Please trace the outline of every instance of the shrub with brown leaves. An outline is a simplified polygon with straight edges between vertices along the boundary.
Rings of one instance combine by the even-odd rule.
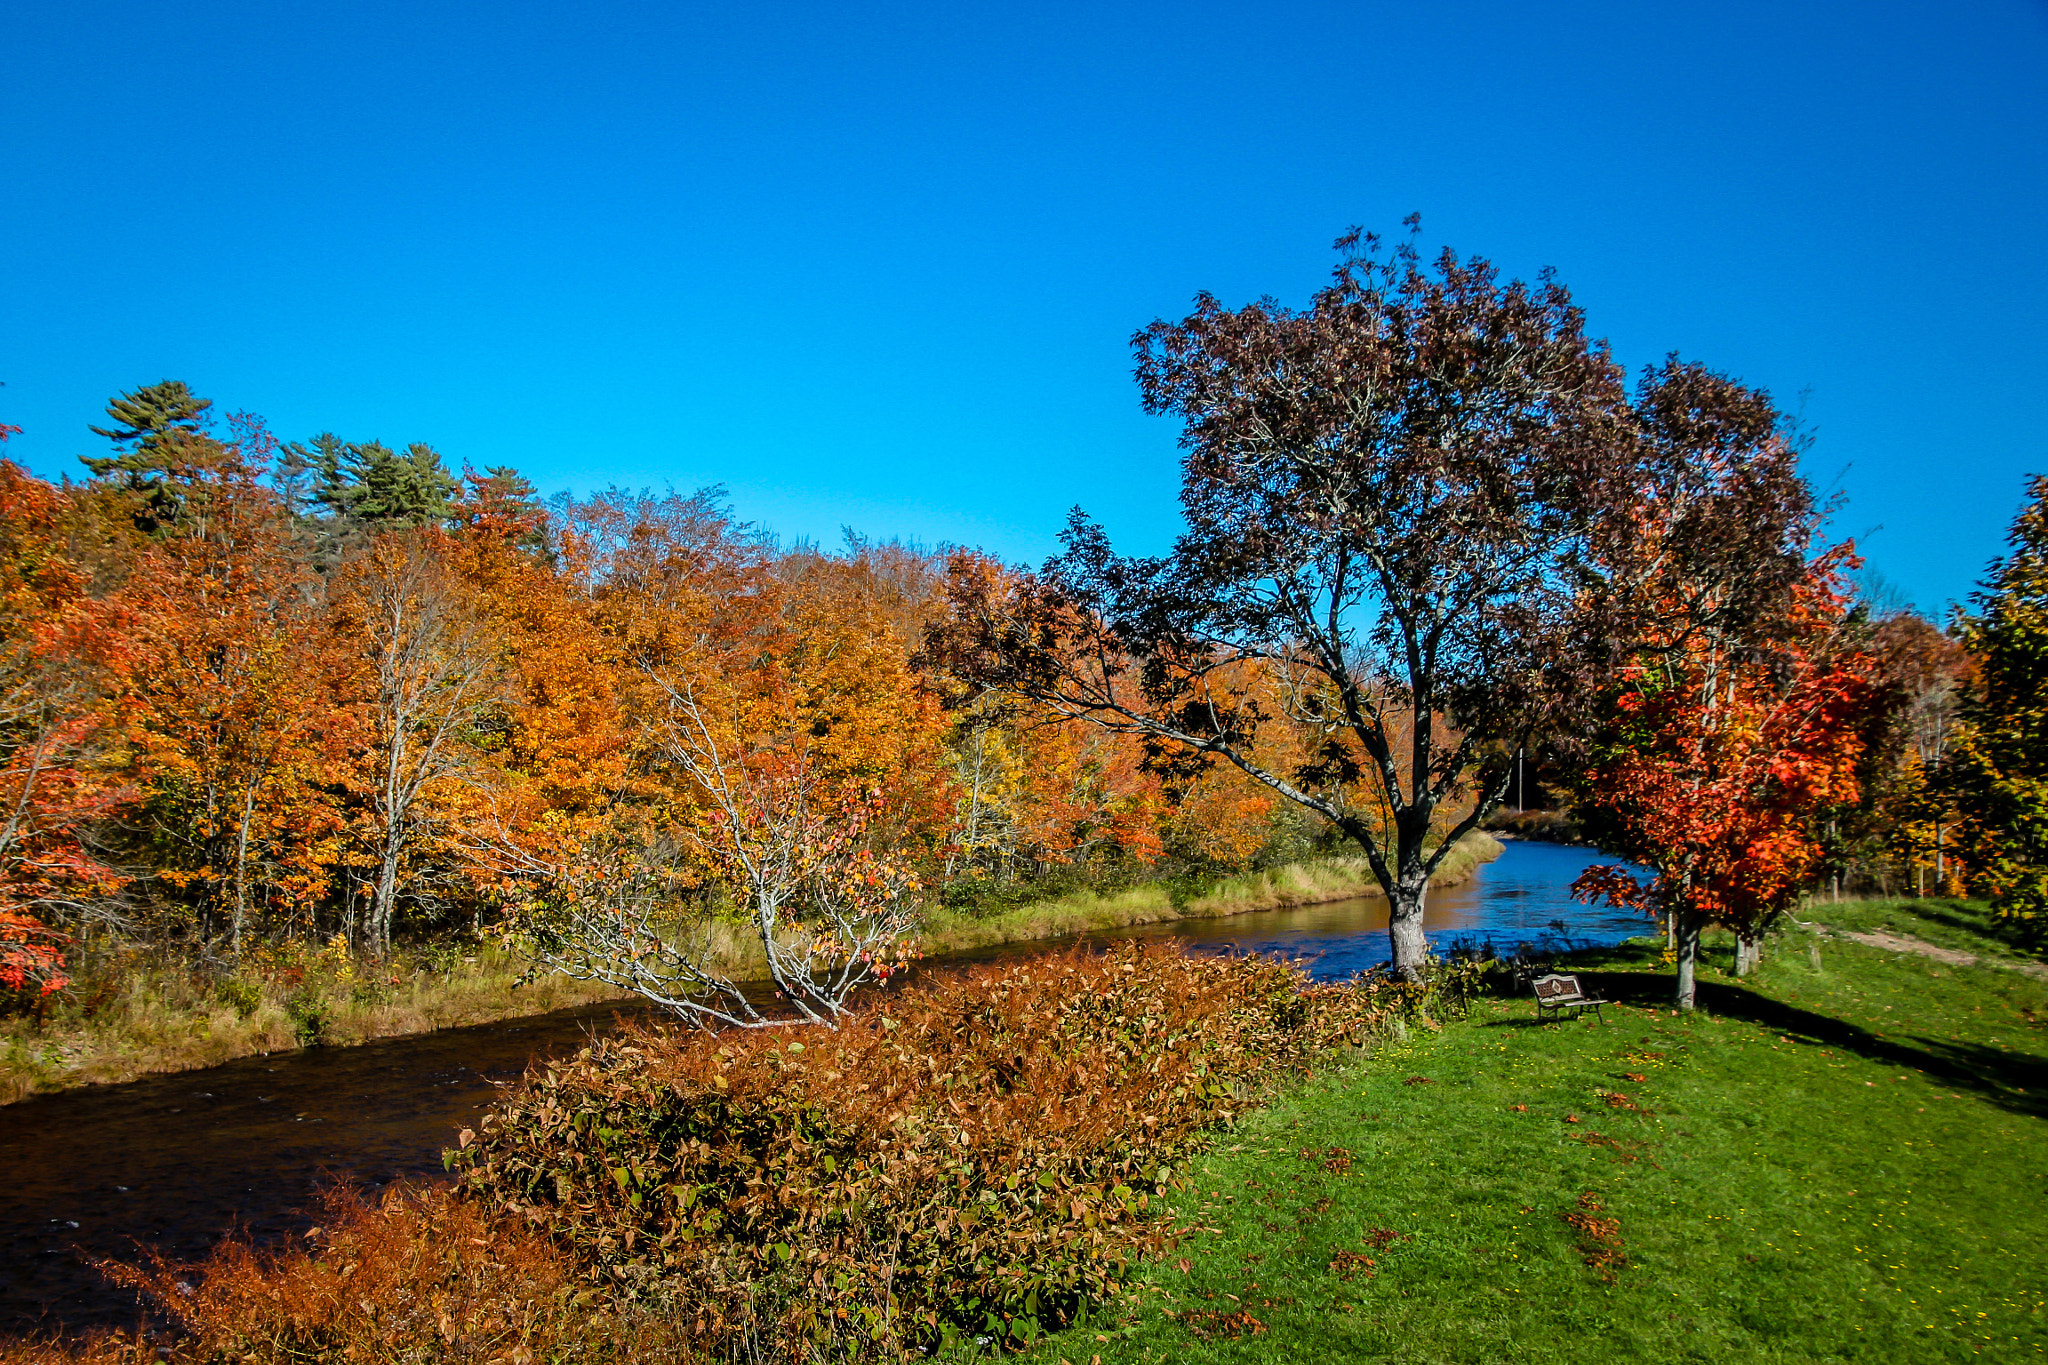
[[[0,1342],[0,1365],[218,1365],[291,1362],[315,1365],[537,1364],[544,1362],[633,1365],[688,1359],[688,1346],[674,1324],[638,1305],[616,1305],[579,1278],[572,1260],[548,1241],[443,1188],[395,1189],[374,1207],[343,1191],[330,1197],[306,1246],[265,1253],[231,1241],[201,1265],[106,1266],[115,1280],[138,1288],[175,1330],[170,1337],[112,1332],[74,1343]]]
[[[1260,958],[1197,958],[1172,945],[1059,954],[936,977],[880,999],[837,1029],[713,1035],[643,1028],[597,1041],[574,1058],[538,1069],[450,1157],[472,1204],[555,1235],[609,1296],[662,1305],[708,1354],[887,1359],[964,1334],[1013,1338],[1070,1321],[1078,1307],[1115,1286],[1133,1261],[1170,1246],[1174,1229],[1156,1202],[1204,1136],[1329,1046],[1375,1032],[1388,1012],[1372,986],[1311,986],[1297,968]]]

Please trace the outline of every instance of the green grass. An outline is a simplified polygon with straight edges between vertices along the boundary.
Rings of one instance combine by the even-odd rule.
[[[1045,1342],[1030,1358],[1045,1362],[1360,1360],[1469,1362],[1556,1358],[1638,1362],[2034,1360],[2048,1354],[2048,985],[2008,969],[1948,966],[1794,929],[1774,940],[1761,973],[1743,982],[1707,971],[1696,1016],[1669,1012],[1670,977],[1650,942],[1580,956],[1580,977],[1626,1005],[1606,1010],[1608,1022],[1536,1023],[1527,998],[1486,1000],[1439,1031],[1419,1028],[1366,1061],[1334,1064],[1198,1161],[1179,1210],[1197,1228],[1171,1258],[1143,1269],[1132,1298]],[[1916,937],[1987,932],[1981,911],[1953,902],[1811,907],[1808,922],[1883,923]],[[1589,1265],[1600,1249],[1565,1218],[1615,1219],[1616,1265]],[[1343,1278],[1342,1254],[1373,1261]]]
[[[1824,924],[1833,930],[1865,933],[1887,931],[1916,938],[1941,948],[1968,953],[1992,964],[2039,966],[2039,958],[2030,956],[2020,947],[2012,927],[1985,914],[1981,906],[1955,900],[1931,898],[1846,901],[1836,904],[1820,901],[1798,915],[1800,919]]]

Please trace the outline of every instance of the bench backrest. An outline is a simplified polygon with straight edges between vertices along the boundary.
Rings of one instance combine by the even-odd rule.
[[[1533,984],[1537,998],[1543,1000],[1577,997],[1583,993],[1574,975],[1554,974],[1538,978]]]

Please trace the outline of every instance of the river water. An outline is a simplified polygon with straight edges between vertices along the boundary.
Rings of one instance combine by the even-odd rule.
[[[108,1287],[86,1262],[90,1256],[132,1259],[139,1245],[195,1260],[231,1229],[262,1241],[293,1234],[310,1225],[304,1211],[323,1182],[345,1178],[373,1191],[398,1178],[440,1175],[440,1153],[535,1057],[564,1054],[638,1007],[601,1004],[530,1018],[371,1043],[246,1059],[218,1067],[28,1099],[0,1111],[0,1334],[135,1323],[135,1296]],[[1566,888],[1593,855],[1561,846],[1517,842],[1467,884],[1430,894],[1430,938],[1440,946],[1488,940],[1505,949],[1566,935],[1575,943],[1616,941],[1645,929],[1639,917],[1573,903]],[[1376,965],[1389,956],[1386,902],[1375,897],[1282,911],[1135,929],[1131,936],[1179,936],[1204,951],[1263,951],[1313,959],[1311,973],[1328,980]],[[1052,946],[1040,942],[976,956],[1006,956]]]

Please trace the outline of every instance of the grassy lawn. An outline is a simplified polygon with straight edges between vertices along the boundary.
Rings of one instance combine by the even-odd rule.
[[[1466,1018],[1322,1073],[1202,1160],[1180,1210],[1204,1229],[1140,1277],[1133,1299],[1041,1344],[1031,1359],[1068,1362],[1313,1360],[1920,1361],[2048,1357],[2048,984],[1999,966],[1955,967],[1790,927],[1748,982],[1706,973],[1700,1014],[1680,1018],[1664,1008],[1671,982],[1651,943],[1583,955],[1580,976],[1623,1005],[1598,1022],[1536,1023],[1527,999],[1481,1001]],[[1815,906],[1817,923],[1892,930],[2008,961],[1976,911],[1947,901]]]

